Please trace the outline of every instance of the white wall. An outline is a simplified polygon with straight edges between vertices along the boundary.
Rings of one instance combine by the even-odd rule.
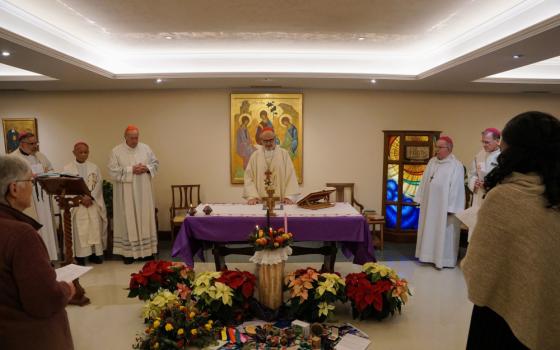
[[[75,140],[84,140],[90,144],[90,160],[98,164],[107,177],[106,164],[110,150],[122,140],[123,129],[129,124],[136,124],[141,130],[141,141],[150,145],[161,162],[160,173],[155,179],[156,205],[160,210],[160,229],[168,229],[168,212],[171,184],[201,184],[203,202],[241,202],[242,186],[230,184],[229,167],[229,90],[176,90],[170,91],[7,93],[0,94],[0,118],[37,117],[41,151],[47,155],[57,170],[73,159],[71,151]],[[304,176],[303,191],[321,189],[326,182],[356,182],[356,198],[368,208],[381,210],[383,130],[396,129],[425,130],[440,130],[454,138],[455,144],[454,154],[467,164],[480,148],[480,131],[487,127],[501,128],[514,115],[529,110],[541,110],[560,117],[560,98],[554,96],[418,93],[335,90],[304,90],[304,140]]]

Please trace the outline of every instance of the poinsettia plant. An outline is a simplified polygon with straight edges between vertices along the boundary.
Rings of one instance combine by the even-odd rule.
[[[346,300],[345,293],[345,282],[339,273],[320,273],[315,269],[309,267],[305,269],[299,269],[289,274],[285,278],[285,288],[290,292],[290,298],[286,303],[294,317],[310,322],[322,322],[333,317],[335,307],[334,302],[339,301],[343,302]]]
[[[408,287],[408,282],[404,279],[400,278],[394,270],[384,265],[376,263],[368,263],[363,265],[362,272],[349,274],[346,278],[346,294],[352,305],[352,313],[354,318],[364,319],[371,318],[381,320],[389,315],[394,315],[395,311],[401,312],[402,305],[406,303],[409,295],[412,295]]]
[[[194,282],[194,288],[192,294],[196,301],[196,305],[201,309],[206,310],[227,325],[240,323],[247,319],[250,315],[250,302],[252,301],[256,280],[256,276],[249,272],[236,270],[224,270],[219,272],[205,272],[198,274]]]
[[[210,319],[210,315],[206,312],[200,312],[194,307],[177,304],[173,304],[162,309],[158,316],[150,318],[148,325],[143,335],[139,335],[133,348],[145,350],[160,349],[181,349],[202,348],[211,345],[217,344],[217,340],[221,326],[219,322],[215,322]]]
[[[154,260],[146,263],[138,273],[131,274],[131,278],[129,284],[129,292],[128,297],[133,298],[137,297],[141,300],[149,300],[151,295],[161,289],[166,289],[172,292],[178,290],[182,296],[189,295],[192,287],[192,282],[194,278],[194,271],[189,267],[180,262],[160,261]]]
[[[250,235],[248,240],[250,244],[254,247],[256,251],[265,250],[272,250],[285,247],[290,246],[293,241],[293,235],[289,232],[285,232],[284,228],[282,227],[275,230],[271,227],[267,228],[261,228],[257,225]]]

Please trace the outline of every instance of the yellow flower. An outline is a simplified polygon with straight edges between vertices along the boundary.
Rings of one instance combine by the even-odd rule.
[[[198,332],[197,329],[191,329],[191,334],[193,335],[197,335]]]
[[[184,330],[185,329],[182,328],[178,329],[177,334],[179,335],[183,335],[184,334]]]
[[[154,328],[158,328],[160,326],[160,322],[161,321],[158,320],[154,321],[153,326]]]
[[[192,319],[193,318],[197,315],[196,314],[195,312],[190,312],[189,317],[190,318]]]
[[[212,324],[211,323],[207,323],[206,325],[205,323],[205,328],[209,331],[211,330],[212,326]]]
[[[211,325],[213,325],[213,320],[208,320],[208,323]]]
[[[382,277],[385,277],[391,275],[396,275],[396,273],[392,269],[387,266],[380,264],[372,262],[363,265],[363,271],[364,271],[368,274],[378,274]]]
[[[220,282],[216,282],[215,284],[216,292],[215,299],[222,299],[223,304],[227,305],[232,306],[233,302],[232,304],[233,291],[230,287],[225,284]]]
[[[322,302],[318,304],[319,310],[318,316],[319,314],[319,316],[323,315],[328,316],[328,315],[330,311],[335,309],[334,305],[331,305],[326,302]]]
[[[174,329],[173,325],[169,323],[168,322],[165,326],[165,330],[169,332]]]

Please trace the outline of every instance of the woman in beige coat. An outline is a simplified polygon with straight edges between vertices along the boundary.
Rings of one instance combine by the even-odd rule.
[[[467,345],[467,349],[560,349],[560,254],[560,120],[550,115],[539,112],[526,112],[511,119],[503,131],[502,153],[498,158],[498,166],[485,177],[485,187],[488,193],[480,209],[477,222],[462,266],[468,289],[469,298],[474,304]]]

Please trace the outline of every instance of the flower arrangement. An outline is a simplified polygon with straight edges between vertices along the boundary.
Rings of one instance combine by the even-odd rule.
[[[199,312],[196,308],[179,305],[174,305],[163,308],[159,316],[150,320],[144,334],[137,337],[136,343],[132,348],[145,350],[158,349],[164,350],[171,349],[185,349],[193,347],[200,348],[217,344],[217,336],[221,327],[218,322],[214,323],[206,312]]]
[[[197,306],[201,309],[206,310],[227,325],[243,322],[250,314],[249,309],[250,301],[252,300],[256,281],[256,277],[251,273],[243,271],[235,271],[225,270],[220,272],[204,272],[199,274],[194,281],[194,288],[192,294],[196,300]]]
[[[178,289],[183,300],[186,299],[190,294],[194,277],[194,271],[190,268],[181,263],[165,261],[148,261],[138,273],[131,274],[128,297],[133,298],[137,297],[141,300],[149,300],[151,295],[161,289],[166,289],[172,292]]]
[[[180,304],[181,300],[179,297],[177,292],[171,292],[166,289],[160,289],[159,291],[151,295],[150,300],[145,303],[143,307],[142,314],[145,320],[154,319],[158,317],[164,309],[176,306]]]
[[[265,250],[272,250],[289,246],[293,240],[293,236],[290,232],[285,232],[284,228],[282,227],[276,230],[271,227],[267,229],[260,228],[257,225],[254,230],[250,235],[248,240],[250,244],[254,247],[256,251]]]
[[[311,322],[322,322],[333,317],[335,308],[334,303],[337,301],[345,302],[345,282],[338,273],[321,273],[311,267],[304,269],[299,269],[289,274],[285,278],[285,286],[290,294],[290,299],[286,302],[292,313],[296,318]]]
[[[412,295],[408,287],[408,283],[405,279],[401,279],[394,270],[384,265],[376,263],[365,263],[362,268],[362,272],[349,274],[346,278],[346,294],[352,305],[352,311],[353,317],[362,319],[371,318],[381,320],[389,315],[394,315],[395,311],[401,312],[402,305],[406,303],[408,299],[408,295]]]

